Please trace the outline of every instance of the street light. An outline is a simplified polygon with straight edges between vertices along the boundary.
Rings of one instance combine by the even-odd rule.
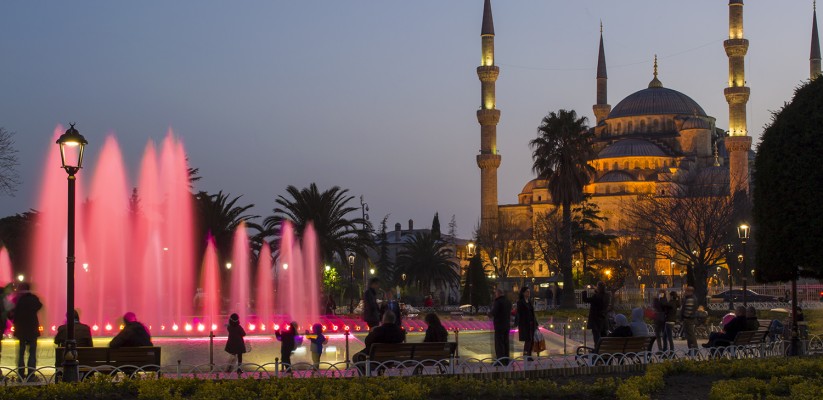
[[[475,253],[475,243],[470,241],[467,245],[467,251],[469,258],[474,257]]]
[[[349,289],[351,292],[353,285],[353,268],[355,261],[355,254],[353,253],[349,253],[348,258],[348,262],[350,269],[350,276]],[[352,296],[350,300],[350,306],[352,305],[354,300],[353,295],[354,294],[350,293]]]
[[[362,221],[363,231],[369,232],[370,231],[368,223],[369,219],[369,215],[368,213],[369,209],[369,205],[364,201],[364,197],[362,194],[360,197],[360,202],[362,214]],[[366,268],[364,263],[363,274],[362,273],[363,278],[363,282],[364,288],[368,286],[366,272]]]
[[[746,244],[749,238],[750,232],[750,227],[747,223],[743,223],[738,226],[738,236],[740,240],[743,247],[743,254],[739,255],[738,260],[743,272],[742,276],[743,280],[743,298],[744,306],[748,305],[747,304],[747,274],[745,274],[746,268],[745,264]]]
[[[87,140],[75,129],[74,124],[70,124],[70,128],[55,141],[60,147],[61,163],[62,167],[68,174],[68,188],[67,241],[67,309],[66,337],[63,367],[64,380],[68,382],[74,382],[79,381],[76,344],[74,330],[74,308],[75,276],[74,272],[75,266],[75,193],[76,175],[82,167],[84,150]]]
[[[730,243],[725,246],[727,247],[726,262],[728,271],[729,291],[729,309],[733,311],[734,309],[733,282],[733,269],[730,261],[730,257],[732,253],[733,249],[733,245]]]

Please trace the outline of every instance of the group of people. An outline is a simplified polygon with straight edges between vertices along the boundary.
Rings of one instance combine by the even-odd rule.
[[[38,296],[31,291],[30,285],[26,282],[21,282],[14,287],[10,284],[4,287],[0,293],[2,297],[0,308],[0,329],[4,332],[8,321],[12,321],[13,335],[18,341],[18,347],[17,360],[18,372],[22,379],[32,379],[37,363],[37,341],[40,336],[40,324],[38,313],[43,306]],[[128,311],[123,317],[123,328],[109,343],[110,348],[147,346],[152,346],[151,337],[145,326],[138,321],[134,313]],[[74,324],[74,339],[77,347],[93,347],[92,334],[89,326],[80,322],[79,313],[75,309],[71,315],[67,315],[67,320],[72,317]],[[65,347],[68,338],[67,323],[57,327],[54,343],[59,347]]]
[[[495,292],[494,298],[489,316],[493,321],[495,358],[506,366],[510,358],[510,346],[509,333],[511,326],[512,305],[506,294],[502,289],[498,288]],[[528,358],[532,356],[535,343],[535,338],[539,327],[535,313],[531,290],[527,287],[522,287],[520,291],[514,312],[515,324],[518,329],[518,340],[523,342],[523,355]]]

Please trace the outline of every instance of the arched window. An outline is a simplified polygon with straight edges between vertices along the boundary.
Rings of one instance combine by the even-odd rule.
[[[649,169],[649,161],[647,160],[645,160],[644,164],[644,168],[647,169]]]
[[[619,168],[618,162],[615,161],[613,164],[613,170],[618,170]]]
[[[645,120],[641,120],[640,123],[640,133],[645,133],[646,131],[646,124]]]
[[[615,133],[617,134],[621,134],[622,132],[622,124],[620,123],[617,124],[617,129]]]
[[[626,161],[624,163],[624,169],[627,170],[630,168],[629,163],[630,162]]]
[[[625,133],[632,133],[633,129],[633,124],[630,120],[627,124],[627,132]]]
[[[659,131],[659,121],[658,119],[654,119],[652,124],[654,133]]]

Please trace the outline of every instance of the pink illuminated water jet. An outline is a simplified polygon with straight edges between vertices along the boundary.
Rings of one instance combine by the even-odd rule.
[[[250,273],[249,258],[250,254],[249,241],[245,223],[241,222],[236,228],[234,236],[232,255],[232,269],[229,271],[231,275],[231,301],[228,313],[234,312],[238,314],[240,321],[246,321],[248,315],[250,296],[249,284],[250,282]]]
[[[279,258],[277,265],[278,283],[278,299],[279,311],[286,314],[291,320],[297,321],[302,328],[306,328],[311,324],[319,320],[319,269],[316,232],[310,223],[305,229],[302,243],[297,241],[294,234],[294,228],[290,221],[285,221],[282,228]]]
[[[12,282],[13,278],[12,266],[8,251],[5,247],[0,247],[0,287],[4,286],[9,283]]]
[[[202,296],[200,302],[201,309],[197,310],[203,317],[206,326],[220,325],[219,317],[220,313],[220,301],[221,297],[219,269],[217,254],[213,237],[209,237],[203,261],[202,288]]]
[[[272,271],[271,252],[269,244],[264,241],[258,256],[256,298],[255,307],[257,315],[258,321],[262,326],[271,326],[274,309],[274,283]]]

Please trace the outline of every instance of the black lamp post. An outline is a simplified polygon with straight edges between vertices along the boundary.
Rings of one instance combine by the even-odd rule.
[[[66,339],[63,366],[63,377],[66,382],[75,382],[79,381],[76,344],[74,328],[75,324],[74,313],[75,271],[75,187],[76,175],[82,167],[84,148],[88,142],[75,128],[73,123],[69,129],[56,140],[60,150],[62,168],[68,173],[67,252],[67,314]]]
[[[739,262],[743,272],[742,276],[743,282],[743,300],[744,306],[747,306],[747,274],[745,273],[746,269],[745,263],[746,259],[746,244],[749,238],[750,234],[750,227],[747,223],[743,223],[738,226],[738,236],[741,242],[743,254],[738,257]]]
[[[730,259],[731,253],[733,249],[733,244],[727,244],[727,249],[726,262],[728,270],[729,292],[729,309],[733,311],[734,309],[733,281],[733,268],[731,264]]]
[[[353,269],[355,261],[355,254],[353,253],[349,253],[348,258],[348,262],[350,269],[349,290],[353,290]],[[354,299],[354,295],[352,292],[351,297],[351,302],[349,303],[353,303]],[[363,289],[366,290],[366,288]]]

